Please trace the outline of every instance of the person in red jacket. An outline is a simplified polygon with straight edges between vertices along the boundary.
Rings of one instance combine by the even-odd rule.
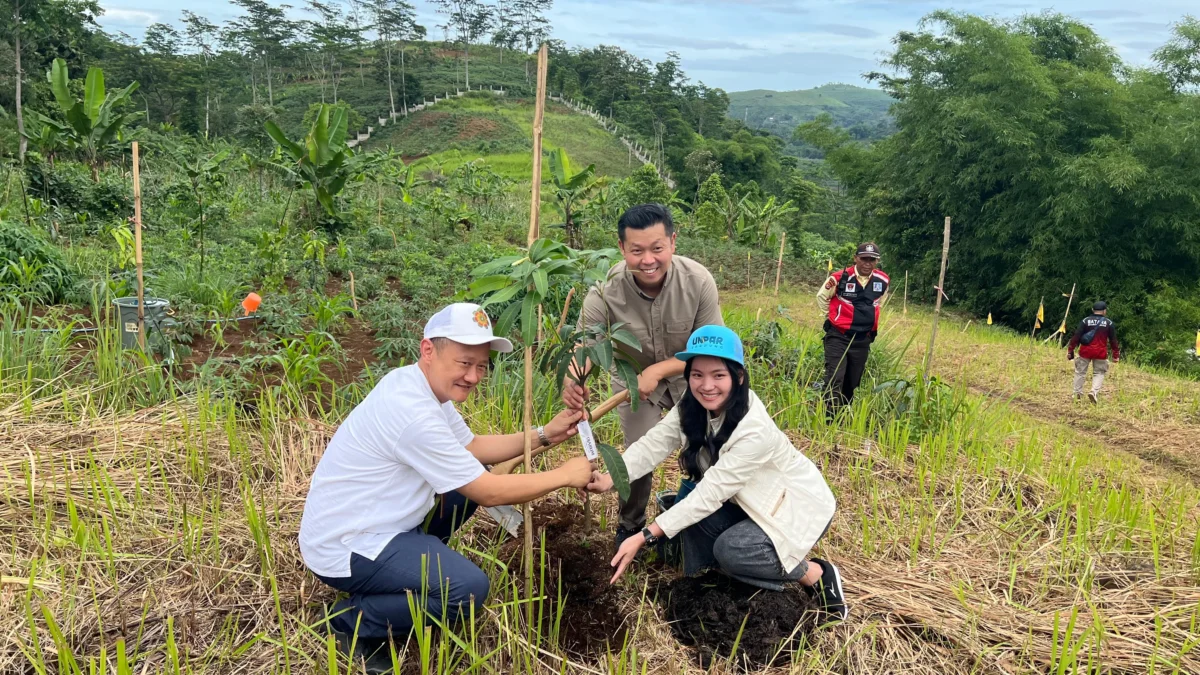
[[[849,403],[861,381],[869,355],[871,344],[877,335],[881,303],[890,283],[888,276],[879,269],[880,255],[878,247],[872,241],[858,245],[853,266],[833,272],[817,295],[818,306],[826,313],[824,345],[825,358],[827,414],[831,418],[842,407]]]
[[[1107,316],[1107,304],[1101,301],[1094,304],[1092,314],[1081,321],[1068,344],[1068,359],[1075,362],[1074,395],[1075,400],[1081,399],[1089,364],[1092,366],[1093,378],[1092,390],[1087,394],[1092,403],[1098,403],[1098,395],[1109,366],[1109,347],[1111,346],[1112,362],[1119,362],[1120,354],[1115,325]],[[1079,347],[1079,359],[1076,358],[1075,351]]]

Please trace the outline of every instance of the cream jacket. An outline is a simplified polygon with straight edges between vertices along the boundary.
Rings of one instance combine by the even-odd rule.
[[[796,448],[776,425],[760,399],[751,391],[749,411],[720,450],[718,459],[691,493],[677,505],[659,515],[656,522],[670,538],[718,510],[724,502],[732,500],[769,535],[784,569],[792,570],[803,561],[832,518],[836,505],[834,496],[816,466]],[[624,456],[630,480],[647,475],[667,457],[685,444],[677,405],[663,420],[627,449]]]

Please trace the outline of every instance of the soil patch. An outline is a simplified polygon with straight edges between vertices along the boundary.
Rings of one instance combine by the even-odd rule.
[[[700,667],[708,669],[715,657],[729,658],[737,641],[735,660],[757,669],[772,662],[776,665],[789,663],[788,653],[803,647],[806,636],[819,622],[816,603],[800,587],[791,587],[782,592],[766,591],[731,579],[714,571],[703,576],[678,578],[659,588],[658,597],[673,634],[680,643],[694,648]]]
[[[498,136],[502,130],[500,124],[493,120],[487,118],[475,116],[471,116],[462,123],[454,141],[465,141],[483,137]]]
[[[599,530],[595,524],[591,532],[585,532],[582,506],[567,504],[539,504],[534,513],[536,543],[545,533],[546,563],[544,594],[547,598],[543,613],[543,626],[552,627],[559,608],[558,595],[562,594],[561,620],[557,643],[570,654],[591,658],[602,658],[606,652],[619,653],[625,644],[628,630],[618,588],[609,584],[611,576],[612,539],[610,532]],[[520,584],[525,578],[522,550],[523,537],[506,542],[501,549],[501,559],[507,560],[513,575]],[[535,579],[540,576],[542,570],[534,568]],[[534,565],[539,565],[536,551]]]

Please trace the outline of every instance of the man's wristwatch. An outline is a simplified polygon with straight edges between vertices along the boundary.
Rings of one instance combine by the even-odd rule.
[[[540,426],[535,429],[539,439],[543,447],[546,447],[550,445],[550,442],[545,434],[544,426]]]
[[[657,543],[660,537],[655,536],[647,526],[641,531],[647,545],[653,545]]]

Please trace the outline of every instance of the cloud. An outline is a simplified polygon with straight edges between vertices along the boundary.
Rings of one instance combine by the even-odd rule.
[[[737,41],[682,37],[645,32],[627,32],[625,33],[611,33],[606,36],[618,40],[634,42],[640,46],[671,49],[678,48],[686,48],[698,50],[752,50],[750,46]]]
[[[688,59],[686,65],[690,69],[713,71],[769,74],[780,73],[800,73],[817,72],[830,68],[843,73],[853,71],[856,77],[867,71],[878,69],[878,64],[873,60],[839,53],[819,52],[783,52],[760,56],[750,56],[722,59]]]
[[[159,16],[154,13],[141,10],[121,8],[103,8],[102,19],[120,24],[149,25],[159,20]]]
[[[1133,41],[1121,43],[1121,46],[1132,49],[1150,52],[1154,51],[1163,46],[1162,42],[1144,40],[1136,40]]]
[[[803,32],[819,32],[859,38],[870,38],[877,37],[879,33],[865,27],[845,24],[828,23],[811,25],[810,29]]]

